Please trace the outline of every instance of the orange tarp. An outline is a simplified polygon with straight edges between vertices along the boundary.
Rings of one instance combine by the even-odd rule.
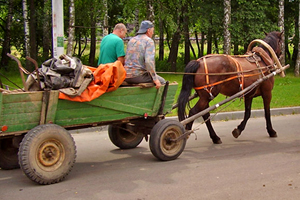
[[[115,63],[101,64],[97,67],[99,68],[88,67],[93,73],[94,79],[88,86],[81,94],[82,95],[78,96],[72,98],[61,92],[59,94],[59,99],[66,99],[66,100],[82,102],[90,101],[100,96],[106,92],[108,92],[116,90],[122,83],[125,80],[126,72],[121,62],[119,61],[113,62]]]

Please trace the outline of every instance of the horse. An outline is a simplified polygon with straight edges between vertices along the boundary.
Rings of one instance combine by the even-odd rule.
[[[243,55],[211,54],[202,57],[196,60],[191,60],[185,67],[182,83],[182,87],[177,101],[178,107],[178,119],[181,121],[196,114],[209,107],[209,102],[220,93],[226,96],[231,96],[235,94],[253,83],[259,78],[268,74],[275,70],[273,60],[270,56],[275,56],[279,64],[278,58],[281,56],[281,50],[282,32],[272,31],[274,32],[266,33],[263,43],[249,50]],[[272,91],[274,84],[274,77],[273,76],[269,79],[264,81],[248,93],[243,95],[244,99],[244,117],[242,121],[232,132],[233,136],[237,138],[241,135],[251,114],[251,108],[253,97],[262,96],[264,107],[264,112],[266,123],[266,128],[270,137],[277,137],[277,133],[272,126],[270,114],[270,104],[272,96]],[[210,120],[210,113],[208,112],[202,116],[209,132],[210,137],[215,145],[223,143],[214,130]],[[187,103],[189,106],[189,97],[193,88],[195,89],[195,95],[199,97],[199,99],[193,108],[189,107],[189,116],[186,115],[186,111]],[[186,124],[185,129],[187,130],[191,130],[193,121]],[[264,44],[270,45],[268,49]],[[272,50],[274,55],[272,55]]]

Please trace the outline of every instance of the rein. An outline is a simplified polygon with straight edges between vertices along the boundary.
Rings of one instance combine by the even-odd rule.
[[[237,69],[237,72],[230,73],[232,74],[236,74],[238,75],[213,83],[209,84],[209,75],[212,75],[208,73],[208,71],[206,61],[206,57],[217,56],[222,56],[219,54],[210,54],[212,55],[205,56],[196,60],[199,62],[202,58],[204,63],[205,74],[203,74],[206,78],[206,85],[197,87],[194,87],[195,90],[199,90],[203,89],[207,91],[210,95],[212,99],[213,97],[211,91],[213,87],[213,86],[218,85],[223,83],[237,78],[239,79],[240,89],[243,90],[244,84],[244,78],[253,76],[262,75],[265,71],[261,70],[264,69],[268,70],[269,68],[274,66],[274,64],[267,66],[263,68],[259,66],[257,62],[256,61],[257,68],[252,70],[248,70],[246,71],[251,71],[259,69],[260,71],[259,73],[251,74],[244,74],[244,71],[242,71],[242,68],[239,63],[234,57],[242,57],[240,58],[249,57],[253,55],[254,54],[243,55],[237,56],[239,55],[231,56],[224,54],[221,55],[228,57],[232,60],[233,60]],[[218,73],[214,75],[225,75],[229,73],[227,73]]]

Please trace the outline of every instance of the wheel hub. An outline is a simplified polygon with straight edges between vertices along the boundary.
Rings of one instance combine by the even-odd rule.
[[[38,159],[40,164],[46,167],[48,167],[56,165],[59,161],[63,159],[64,155],[64,152],[61,144],[58,142],[54,140],[50,140],[45,142],[40,145],[38,153]]]

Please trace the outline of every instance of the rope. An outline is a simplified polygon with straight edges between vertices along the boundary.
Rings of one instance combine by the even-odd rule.
[[[268,69],[273,66],[275,65],[273,64],[271,65],[270,65],[263,67],[255,68],[255,69],[247,70],[236,72],[232,72],[216,73],[208,73],[210,74],[202,73],[193,73],[177,72],[155,72],[157,73],[164,74],[168,74],[183,75],[187,74],[188,75],[210,75],[208,76],[213,75],[211,76],[220,75],[229,75],[241,73],[246,73],[254,71],[258,70],[256,69],[262,70]]]

